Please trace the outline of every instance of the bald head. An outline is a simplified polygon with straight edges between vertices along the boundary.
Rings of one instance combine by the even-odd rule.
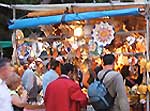
[[[6,81],[6,83],[11,90],[15,90],[21,83],[21,79],[19,75],[18,76],[15,72],[11,74]]]

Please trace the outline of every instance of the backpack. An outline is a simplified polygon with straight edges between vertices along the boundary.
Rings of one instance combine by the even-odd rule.
[[[107,110],[111,108],[113,106],[115,97],[112,97],[109,92],[107,88],[105,86],[103,82],[103,80],[108,72],[112,71],[111,70],[107,70],[109,71],[106,71],[101,80],[96,80],[95,78],[94,82],[89,85],[88,90],[88,94],[90,103],[93,107],[95,110],[101,110],[99,109],[103,110]]]

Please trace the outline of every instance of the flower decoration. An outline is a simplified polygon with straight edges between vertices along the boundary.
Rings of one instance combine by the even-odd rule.
[[[109,25],[106,21],[105,23],[103,22],[99,23],[101,24],[96,24],[95,27],[92,32],[93,32],[92,37],[95,39],[93,40],[97,42],[99,46],[106,46],[106,45],[111,43],[114,38],[114,32],[115,34],[113,27],[114,26]]]

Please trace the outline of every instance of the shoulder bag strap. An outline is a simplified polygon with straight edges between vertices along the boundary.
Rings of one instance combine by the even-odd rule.
[[[104,74],[101,80],[100,80],[102,83],[105,77],[108,73],[109,72],[113,70],[107,70]],[[114,98],[114,100],[117,95],[117,93],[114,94],[116,95],[112,98]]]
[[[100,80],[102,83],[105,77],[108,73],[109,72],[113,70],[107,70],[104,74],[101,80]]]

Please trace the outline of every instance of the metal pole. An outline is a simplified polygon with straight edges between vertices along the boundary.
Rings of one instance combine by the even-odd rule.
[[[148,62],[150,58],[149,57],[149,38],[150,40],[149,33],[149,21],[150,17],[148,13],[147,12],[146,19],[146,57]],[[147,110],[145,111],[149,111],[149,91],[147,91],[146,98],[146,108]],[[149,82],[149,73],[147,70],[146,77],[146,83],[148,86]]]
[[[93,0],[93,3],[96,3],[96,0]]]
[[[17,59],[16,54],[16,30],[13,30],[12,42],[13,48],[12,61],[12,62],[14,65],[17,61],[16,57]],[[13,23],[16,19],[16,10],[14,6],[13,9]]]
[[[1,58],[3,58],[3,48],[1,46],[0,50],[1,54]]]

